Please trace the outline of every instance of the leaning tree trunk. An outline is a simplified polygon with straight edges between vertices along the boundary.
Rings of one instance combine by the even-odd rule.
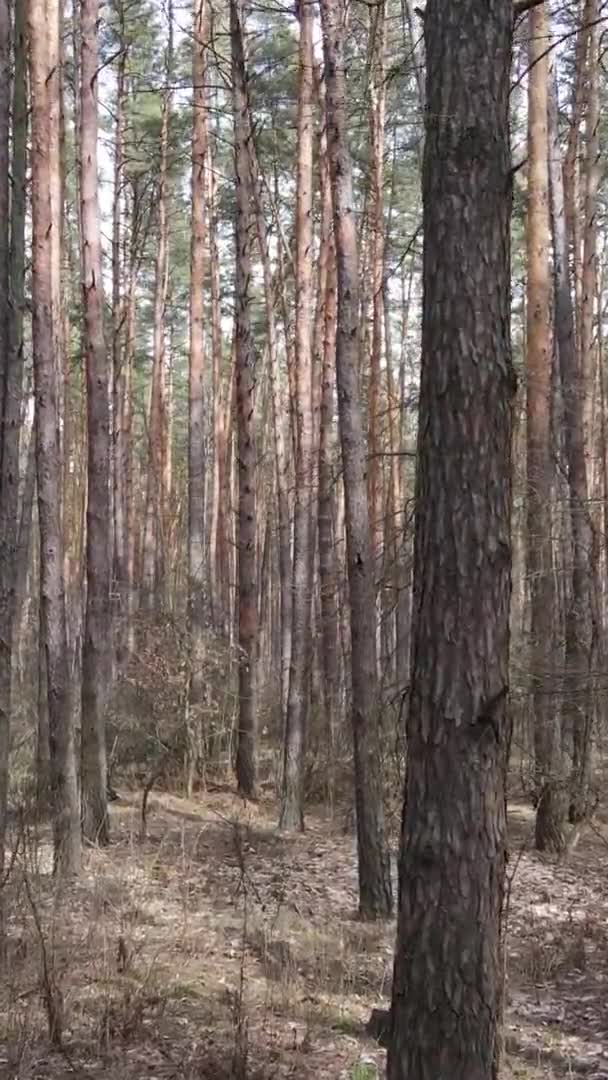
[[[205,354],[204,335],[206,248],[206,170],[208,166],[207,94],[205,86],[209,20],[207,0],[195,0],[193,16],[192,71],[193,79],[192,164],[192,225],[191,248],[188,463],[188,605],[190,664],[187,712],[187,736],[186,789],[191,798],[196,768],[202,768],[204,685],[204,635],[206,600],[205,549],[205,482],[204,399]]]
[[[359,280],[351,164],[347,141],[346,85],[344,62],[344,25],[339,0],[322,0],[321,7],[326,74],[328,139],[337,267],[337,328],[336,357],[339,423],[344,479],[347,559],[350,603],[352,691],[351,703],[354,744],[360,914],[370,919],[391,915],[392,907],[390,864],[385,832],[378,716],[373,563],[370,541],[366,470],[366,451],[359,380]]]
[[[256,535],[256,455],[254,417],[255,375],[255,351],[251,320],[252,174],[248,143],[249,132],[248,119],[249,111],[241,10],[238,0],[230,0],[230,25],[234,120],[236,195],[235,357],[236,375],[236,406],[238,437],[237,463],[238,467],[238,594],[239,662],[239,719],[236,769],[239,792],[252,799],[256,793],[256,747],[257,737],[256,678],[258,631]]]
[[[48,38],[56,33],[55,23],[47,24],[44,0],[30,0],[28,19],[31,97],[32,155],[32,262],[33,338],[38,509],[40,536],[40,572],[42,645],[46,658],[51,770],[50,778],[54,844],[55,870],[67,874],[77,872],[80,865],[80,822],[73,722],[68,667],[63,568],[63,540],[60,509],[61,465],[59,438],[59,394],[53,323],[52,234],[50,157],[51,139],[47,90],[49,83]]]
[[[529,19],[528,188],[527,242],[528,248],[527,329],[527,562],[531,607],[530,648],[531,694],[534,722],[535,764],[538,803],[536,823],[536,844],[539,849],[560,850],[564,842],[565,791],[561,771],[561,747],[559,721],[552,684],[555,674],[555,603],[551,519],[552,466],[551,441],[552,354],[550,328],[549,214],[548,183],[548,93],[549,59],[546,52],[549,26],[545,6],[541,5],[530,12]]]
[[[427,67],[423,205],[424,238],[422,355],[416,496],[411,694],[407,724],[408,760],[400,866],[400,898],[393,992],[393,1022],[387,1074],[390,1080],[488,1080],[495,1074],[503,973],[500,932],[507,839],[505,805],[510,726],[507,712],[510,575],[510,460],[511,414],[515,386],[510,347],[510,209],[509,82],[513,17],[512,0],[470,0],[458,5],[428,0],[425,19]]]
[[[305,733],[309,696],[308,674],[310,662],[313,523],[313,453],[314,447],[312,361],[312,314],[313,302],[312,279],[313,148],[314,124],[313,93],[313,15],[312,0],[301,0],[299,7],[300,34],[297,136],[298,140],[295,221],[296,256],[295,267],[296,311],[295,331],[296,395],[296,441],[292,632],[289,685],[285,731],[283,781],[280,822],[282,828],[304,828],[304,771]]]
[[[111,674],[110,562],[111,545],[109,484],[110,476],[109,364],[104,333],[104,310],[97,169],[98,102],[97,97],[99,0],[83,0],[81,7],[80,121],[81,191],[83,342],[86,361],[88,474],[86,524],[86,562],[87,584],[82,666],[81,764],[81,794],[83,834],[88,841],[105,844],[109,839],[105,713]]]

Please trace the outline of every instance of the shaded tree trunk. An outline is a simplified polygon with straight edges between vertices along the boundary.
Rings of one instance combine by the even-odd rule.
[[[256,669],[258,636],[256,534],[256,453],[254,421],[255,375],[255,351],[251,323],[252,174],[248,143],[250,137],[248,121],[249,110],[241,9],[238,0],[230,0],[230,26],[235,144],[236,210],[235,343],[238,491],[238,631],[240,655],[239,660],[239,710],[236,770],[239,792],[252,799],[256,794],[257,710],[256,705]]]
[[[510,199],[509,84],[513,17],[511,0],[467,0],[465,7],[428,0],[425,21],[427,68],[423,183],[424,235],[422,356],[416,494],[413,645],[410,705],[407,724],[408,760],[400,864],[400,895],[393,993],[392,1039],[386,1072],[390,1080],[487,1080],[496,1075],[503,969],[500,929],[506,854],[506,776],[510,729],[507,710],[510,576],[510,450],[512,401],[515,387],[510,344]]]
[[[109,366],[104,331],[104,309],[97,171],[98,100],[97,96],[99,0],[81,0],[80,118],[81,190],[83,341],[86,363],[87,408],[88,486],[86,521],[86,566],[87,584],[82,666],[81,773],[82,824],[84,837],[91,842],[106,844],[109,839],[105,713],[111,678],[110,559],[111,545],[110,518],[110,447]]]
[[[113,581],[116,598],[114,609],[115,656],[118,670],[124,666],[129,629],[129,611],[131,584],[129,550],[130,457],[131,359],[128,344],[129,305],[132,301],[127,288],[126,296],[124,276],[127,250],[123,234],[123,220],[125,216],[125,137],[127,96],[127,66],[129,47],[126,35],[124,6],[121,2],[118,6],[118,35],[121,52],[118,59],[114,129],[113,205],[112,212],[112,412],[113,570]]]
[[[328,140],[337,266],[337,328],[336,357],[339,425],[344,476],[346,535],[351,631],[351,704],[354,741],[355,793],[357,825],[360,914],[364,918],[386,917],[392,912],[392,892],[388,849],[386,843],[379,739],[373,565],[371,553],[367,496],[366,452],[359,380],[359,298],[356,230],[353,209],[352,171],[347,142],[346,88],[344,64],[344,34],[343,13],[337,0],[322,0],[321,7],[326,75]]]
[[[7,422],[8,382],[12,361],[9,338],[9,172],[10,150],[9,125],[11,94],[11,20],[8,0],[0,0],[0,468],[0,759],[0,964],[4,961],[5,943],[4,910],[2,881],[4,865],[8,788],[8,764],[10,740],[12,637],[14,602],[14,576],[16,499],[18,476],[11,476],[9,461],[10,429]],[[15,503],[12,518],[8,516],[6,499]]]

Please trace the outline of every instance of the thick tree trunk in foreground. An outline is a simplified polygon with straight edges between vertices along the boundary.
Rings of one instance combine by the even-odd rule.
[[[414,570],[415,590],[410,710],[407,723],[408,759],[400,867],[400,898],[393,992],[393,1027],[387,1074],[390,1080],[488,1080],[495,1075],[503,974],[500,928],[507,839],[505,806],[509,729],[507,712],[510,574],[510,437],[514,381],[510,349],[510,159],[508,109],[513,0],[470,0],[458,5],[430,0],[426,7],[427,101],[423,187],[424,221],[423,315]]]
[[[321,6],[326,73],[328,138],[337,266],[337,325],[336,356],[339,424],[344,476],[347,559],[351,616],[352,718],[354,740],[355,794],[357,825],[360,914],[369,919],[388,916],[392,910],[392,893],[389,856],[385,833],[378,717],[373,562],[371,553],[367,494],[366,451],[359,381],[359,325],[358,266],[351,163],[347,143],[346,87],[344,64],[344,33],[343,14],[338,0],[322,0]]]
[[[309,680],[313,554],[313,453],[314,449],[312,359],[312,329],[313,307],[312,272],[313,154],[314,119],[313,110],[313,15],[312,0],[302,0],[299,6],[300,29],[298,115],[298,145],[295,236],[296,240],[296,317],[295,334],[297,451],[295,474],[295,494],[292,633],[289,687],[285,730],[283,784],[280,824],[284,828],[304,828],[304,769],[305,737],[309,695]]]
[[[58,414],[59,394],[53,322],[52,242],[51,189],[50,160],[51,137],[47,91],[50,78],[48,40],[56,31],[54,22],[47,24],[44,0],[30,0],[28,16],[32,118],[32,243],[33,337],[38,508],[40,533],[41,622],[42,642],[46,660],[51,774],[50,778],[55,862],[56,871],[67,874],[77,872],[80,865],[80,820],[72,711],[69,684],[63,574],[63,540],[60,509],[61,467]]]
[[[84,320],[83,343],[86,360],[88,476],[86,559],[87,586],[82,665],[81,766],[81,797],[83,834],[88,841],[105,844],[109,838],[105,713],[111,675],[110,560],[111,545],[109,484],[110,464],[109,365],[103,326],[104,310],[97,177],[97,139],[98,123],[97,78],[99,64],[97,31],[100,0],[83,0],[81,7],[80,123],[81,170],[82,290]]]
[[[551,683],[555,676],[555,608],[551,516],[552,470],[551,440],[552,356],[550,325],[551,282],[549,264],[548,121],[548,94],[549,58],[546,54],[549,24],[545,6],[541,5],[529,13],[529,25],[528,192],[527,244],[528,248],[527,325],[527,564],[531,604],[530,651],[531,692],[534,720],[535,762],[538,802],[536,826],[536,844],[539,849],[560,850],[564,841],[565,792],[562,771],[559,718]]]
[[[8,764],[10,737],[12,639],[14,603],[14,576],[16,505],[18,478],[18,454],[16,476],[11,476],[11,463],[7,461],[7,443],[11,441],[7,415],[9,374],[12,364],[8,332],[9,326],[9,168],[10,148],[9,129],[11,70],[10,57],[11,23],[8,0],[0,0],[0,260],[3,264],[0,268],[0,724],[0,964],[4,958],[4,911],[2,885],[6,828],[8,785]],[[7,499],[14,504],[11,516],[7,513]]]
[[[206,254],[206,171],[208,164],[207,96],[205,86],[208,37],[208,8],[206,0],[195,0],[192,52],[193,96],[192,146],[192,226],[191,249],[188,463],[188,603],[190,666],[187,709],[188,731],[186,782],[188,797],[192,794],[195,771],[202,768],[204,684],[204,629],[206,604],[205,545],[205,482],[204,381],[205,359],[204,330],[204,301]]]
[[[256,675],[258,639],[256,532],[256,455],[254,417],[255,375],[255,353],[251,322],[252,171],[248,146],[249,128],[248,120],[249,112],[241,12],[238,0],[230,0],[230,17],[235,149],[236,201],[235,354],[236,376],[236,407],[238,434],[238,589],[239,663],[239,721],[236,769],[239,792],[248,797],[256,797],[256,744],[257,740]]]

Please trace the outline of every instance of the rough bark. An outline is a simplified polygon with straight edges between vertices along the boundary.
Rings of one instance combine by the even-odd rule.
[[[236,770],[239,792],[252,799],[256,793],[257,712],[256,707],[256,671],[258,631],[256,549],[256,455],[254,417],[255,379],[255,351],[251,323],[252,172],[248,144],[248,122],[249,110],[241,9],[238,0],[230,0],[230,27],[234,122],[236,197],[235,243],[236,248],[235,303],[235,344],[238,493],[238,631],[240,655],[239,666],[239,708]]]
[[[344,477],[346,536],[351,632],[351,708],[354,743],[355,795],[357,826],[359,887],[360,916],[370,919],[389,916],[393,908],[389,858],[385,831],[378,721],[374,588],[367,496],[366,451],[359,381],[359,282],[351,164],[347,142],[346,90],[344,62],[344,24],[338,0],[322,0],[321,7],[326,76],[328,140],[337,266],[337,327],[336,358],[339,425]]]
[[[9,339],[9,172],[10,149],[9,124],[11,92],[11,19],[7,0],[0,0],[0,442],[0,883],[3,877],[8,789],[8,763],[10,739],[12,634],[14,602],[14,580],[13,567],[15,542],[13,538],[15,517],[7,518],[7,484],[9,488],[8,498],[16,504],[16,498],[9,490],[18,483],[18,474],[12,478],[7,468],[7,436],[10,441],[10,430],[7,425],[8,379],[11,363]],[[4,960],[5,941],[3,891],[0,884],[0,963]]]
[[[564,841],[565,792],[562,771],[560,730],[555,697],[555,601],[551,517],[552,469],[551,441],[552,359],[550,324],[551,282],[549,264],[548,103],[549,58],[546,54],[549,28],[548,16],[544,6],[531,10],[529,17],[528,176],[527,255],[528,261],[527,298],[527,502],[527,569],[530,592],[530,627],[529,662],[534,729],[537,794],[536,843],[539,849],[560,850]]]
[[[51,117],[49,113],[49,57],[57,52],[53,40],[59,26],[47,22],[44,0],[30,0],[28,12],[32,143],[32,256],[33,338],[38,510],[40,534],[41,633],[47,672],[50,756],[50,777],[55,865],[56,871],[66,874],[78,872],[80,864],[80,821],[72,712],[68,672],[63,569],[63,541],[60,507],[61,465],[59,438],[59,394],[53,323],[53,283],[51,189]]]
[[[503,967],[500,934],[507,836],[505,807],[509,725],[507,713],[510,574],[510,437],[514,382],[510,344],[510,156],[508,110],[512,28],[512,0],[468,0],[463,6],[428,0],[425,19],[427,67],[423,193],[424,240],[422,353],[417,467],[411,696],[407,723],[408,759],[400,863],[400,894],[388,1071],[389,1080],[487,1080],[496,1075]]]
[[[292,636],[289,685],[284,744],[283,784],[279,826],[286,828],[304,828],[304,762],[307,714],[309,698],[309,679],[313,555],[313,455],[314,449],[312,335],[313,301],[312,278],[313,147],[314,125],[313,37],[313,9],[311,0],[302,0],[298,7],[300,24],[295,229],[296,258],[295,266],[296,315],[295,320],[296,440],[293,582]]]
[[[190,661],[188,701],[188,734],[186,786],[190,798],[196,770],[202,769],[204,683],[204,636],[206,601],[205,490],[205,426],[204,403],[205,350],[204,335],[204,298],[206,263],[206,204],[208,153],[206,70],[206,51],[208,44],[209,14],[206,0],[195,0],[193,14],[192,68],[193,82],[192,162],[191,190],[192,194],[192,214],[190,302],[189,407],[188,450],[188,606]]]
[[[101,251],[101,238],[97,175],[98,99],[97,93],[99,0],[81,0],[80,118],[82,263],[83,341],[86,367],[88,471],[86,525],[86,565],[87,587],[82,663],[81,765],[81,798],[83,835],[89,842],[106,844],[109,839],[105,713],[111,674],[110,564],[110,451],[109,360],[104,333],[104,308]]]

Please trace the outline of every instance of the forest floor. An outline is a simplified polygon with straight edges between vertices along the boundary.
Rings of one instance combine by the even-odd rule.
[[[139,839],[139,796],[127,796],[113,806],[113,842],[109,849],[88,851],[82,879],[60,893],[48,875],[49,837],[27,838],[26,855],[16,859],[8,894],[9,976],[0,987],[0,1078],[30,1080],[75,1077],[117,1080],[280,1080],[287,1077],[368,1080],[383,1076],[385,1054],[364,1031],[372,1007],[388,1007],[395,926],[366,926],[356,920],[356,868],[354,838],[343,831],[343,814],[333,824],[322,811],[310,813],[304,835],[283,835],[276,832],[276,806],[270,800],[248,807],[226,790],[189,801],[163,794],[151,798],[147,840]],[[608,1080],[608,828],[600,824],[587,831],[565,865],[539,856],[530,849],[533,822],[529,808],[512,806],[508,898],[508,994],[504,1075],[509,1080],[585,1076],[591,1080]],[[62,1047],[50,1049],[42,986],[62,1016]]]

